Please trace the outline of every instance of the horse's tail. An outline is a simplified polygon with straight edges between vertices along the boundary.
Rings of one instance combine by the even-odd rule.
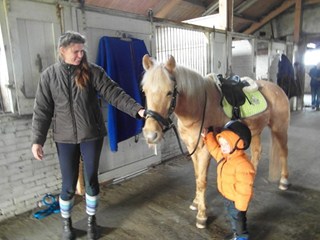
[[[269,181],[274,182],[279,180],[280,178],[281,168],[286,167],[281,165],[285,164],[286,166],[287,162],[288,151],[287,144],[287,135],[286,131],[283,129],[279,132],[271,131],[271,135],[270,152],[269,157],[270,155],[269,164]]]
[[[280,168],[279,149],[280,151],[278,142],[277,144],[277,138],[274,136],[276,135],[272,133],[271,135],[270,152],[269,157],[270,155],[269,164],[269,178],[268,176],[269,181],[274,182],[279,180],[280,176]]]

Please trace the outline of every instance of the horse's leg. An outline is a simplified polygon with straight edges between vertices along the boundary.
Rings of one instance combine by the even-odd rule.
[[[198,151],[195,154],[192,158],[194,164],[196,180],[196,195],[194,200],[191,206],[189,207],[193,210],[198,210],[197,216],[196,225],[199,228],[205,228],[206,226],[207,217],[206,208],[206,200],[205,195],[206,197],[207,177],[208,169],[210,161],[210,158],[207,152],[203,151],[202,153]]]
[[[192,158],[194,170],[196,186],[196,190],[195,197],[192,203],[189,208],[192,210],[197,210],[198,208],[198,204],[199,200],[197,188],[198,171],[198,160],[196,156],[194,155],[193,154]]]
[[[261,157],[261,150],[262,152],[261,141],[260,134],[258,134],[253,136],[252,135],[251,146],[250,144],[251,157],[251,161],[255,169],[256,170],[257,170],[259,161]]]
[[[269,178],[270,180],[274,180],[278,177],[279,171],[279,162],[281,165],[281,176],[279,185],[279,189],[283,190],[287,190],[289,185],[288,176],[288,167],[287,163],[288,151],[287,141],[288,139],[287,132],[286,128],[284,128],[279,131],[271,131],[272,139],[272,152],[270,161],[269,172]]]

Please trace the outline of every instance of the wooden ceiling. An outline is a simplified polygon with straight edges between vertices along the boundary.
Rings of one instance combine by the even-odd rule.
[[[147,16],[150,9],[153,11],[153,16],[157,18],[161,18],[177,22],[214,14],[219,12],[219,0],[78,0],[88,6],[90,6],[109,9],[146,16]],[[302,7],[313,4],[319,4],[320,0],[234,0],[233,10],[234,8],[233,31],[241,33],[252,34],[257,30],[274,18],[282,14],[286,11],[294,11],[296,2],[301,1]]]

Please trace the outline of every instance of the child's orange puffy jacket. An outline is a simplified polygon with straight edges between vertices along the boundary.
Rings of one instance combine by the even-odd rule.
[[[222,154],[220,147],[213,133],[209,132],[204,139],[204,140],[211,155],[215,158],[218,163],[217,170],[217,183],[218,189],[223,196],[228,199],[235,202],[235,207],[240,211],[246,211],[248,207],[250,201],[253,195],[253,186],[255,175],[255,171],[253,166],[247,157],[243,150],[236,150],[231,154]]]

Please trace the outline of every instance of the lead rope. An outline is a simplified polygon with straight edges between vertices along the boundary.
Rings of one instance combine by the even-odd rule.
[[[46,209],[40,210],[34,213],[33,216],[35,218],[40,220],[52,214],[53,213],[60,213],[60,209],[58,199],[58,197],[51,194],[46,194],[39,203],[40,205],[48,207]]]
[[[191,153],[187,154],[184,153],[182,147],[179,135],[177,130],[174,124],[173,123],[172,127],[175,133],[178,140],[179,147],[181,152],[184,156],[188,157],[192,156],[195,152],[197,148],[200,141],[202,129],[204,124],[205,115],[206,109],[207,97],[206,90],[205,92],[205,101],[202,116],[202,120],[200,129],[196,145],[194,149]]]

